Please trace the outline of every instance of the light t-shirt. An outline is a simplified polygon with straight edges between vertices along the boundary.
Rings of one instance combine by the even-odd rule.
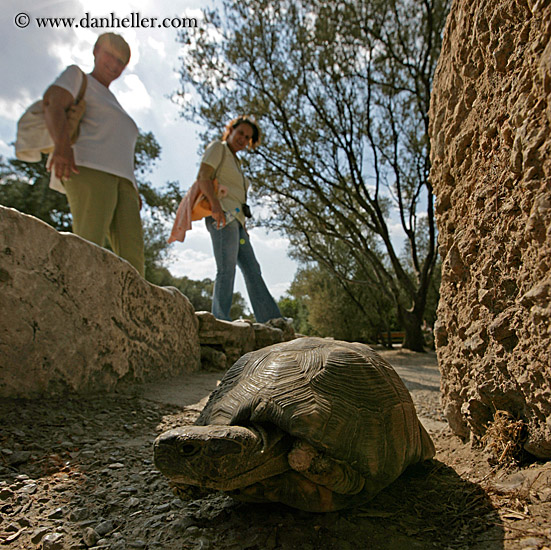
[[[134,171],[134,150],[139,131],[137,125],[121,106],[112,92],[90,75],[87,75],[87,85],[85,93],[86,109],[80,124],[79,137],[73,148],[76,165],[103,171],[129,180],[136,186]],[[82,71],[75,65],[71,65],[61,74],[53,84],[66,90],[76,99],[82,82]]]
[[[223,211],[234,216],[244,225],[245,221],[245,217],[242,211],[242,207],[246,202],[246,197],[250,182],[244,175],[241,168],[240,162],[231,151],[225,141],[223,142],[217,140],[210,143],[204,153],[201,162],[206,164],[214,168],[216,172],[215,176],[219,183],[227,189],[227,194],[223,196],[218,195]]]

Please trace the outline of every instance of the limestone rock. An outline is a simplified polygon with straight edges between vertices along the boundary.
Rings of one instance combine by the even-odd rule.
[[[284,319],[277,319],[271,320],[264,324],[260,323],[253,323],[247,320],[241,320],[230,322],[216,319],[210,312],[200,311],[195,313],[199,321],[199,339],[202,351],[202,360],[203,368],[210,370],[222,370],[228,368],[244,354],[274,344],[294,339],[296,337],[292,325]]]
[[[34,397],[50,394],[111,390],[121,383],[141,381],[191,372],[201,367],[197,320],[189,300],[175,289],[157,287],[146,282],[130,264],[108,251],[72,234],[60,233],[38,219],[0,206],[0,353],[0,397]]]
[[[250,322],[242,321],[236,321],[230,322],[217,319],[209,312],[201,311],[196,313],[199,323],[199,339],[202,346],[212,346],[221,351],[226,355],[228,363],[228,367],[240,357],[244,354],[255,349],[255,339],[254,330]]]
[[[524,449],[541,458],[551,458],[551,188],[551,3],[498,0],[479,2],[456,0],[450,10],[434,84],[430,107],[431,176],[435,193],[440,250],[443,260],[442,281],[436,335],[437,353],[442,375],[443,404],[451,427],[461,437],[482,436],[497,409],[506,410],[525,422],[527,433]]]
[[[213,370],[220,371],[225,370],[229,367],[225,353],[211,346],[201,345],[201,365],[204,370]]]
[[[294,339],[298,336],[295,333],[292,323],[292,319],[276,318],[277,319],[272,319],[267,322],[266,325],[275,329],[281,330],[282,334],[282,341],[289,341]],[[260,346],[256,346],[259,348]]]
[[[267,324],[258,323],[254,323],[253,326],[255,337],[255,348],[258,349],[284,341],[283,330],[278,328],[273,327]]]

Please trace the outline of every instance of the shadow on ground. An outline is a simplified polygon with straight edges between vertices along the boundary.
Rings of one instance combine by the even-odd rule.
[[[481,487],[460,478],[453,469],[436,460],[409,469],[402,477],[362,508],[326,514],[312,514],[277,505],[239,503],[220,493],[206,495],[186,502],[175,497],[163,476],[158,473],[152,463],[152,441],[170,422],[190,423],[199,412],[193,407],[186,409],[122,395],[79,399],[0,402],[0,540],[7,549],[25,549],[38,547],[46,541],[58,541],[63,549],[82,549],[96,546],[112,550],[135,548],[173,550],[197,549],[320,550],[371,548],[375,550],[468,548],[501,549],[503,536],[498,517]]]
[[[429,549],[457,549],[461,548],[493,550],[503,549],[503,530],[498,516],[485,493],[481,488],[460,478],[452,468],[434,460],[410,469],[398,480],[365,506],[356,509],[325,514],[306,513],[276,504],[252,505],[233,501],[217,493],[188,502],[183,517],[193,521],[197,529],[198,541],[212,548],[336,550],[367,548],[378,550]],[[191,545],[183,548],[200,548]]]

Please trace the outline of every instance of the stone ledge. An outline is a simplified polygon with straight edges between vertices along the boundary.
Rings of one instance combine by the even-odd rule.
[[[146,282],[131,265],[110,252],[70,233],[60,233],[44,222],[13,209],[0,207],[0,357],[0,397],[29,398],[73,392],[79,393],[109,391],[122,384],[140,382],[192,372],[200,368],[200,352],[197,321],[190,301],[174,288],[162,288]]]
[[[283,319],[270,320],[267,324],[256,323],[246,320],[239,320],[231,322],[216,319],[210,312],[200,311],[195,313],[199,321],[199,340],[202,350],[201,357],[203,370],[225,370],[244,354],[270,345],[294,339],[296,336],[291,325]]]

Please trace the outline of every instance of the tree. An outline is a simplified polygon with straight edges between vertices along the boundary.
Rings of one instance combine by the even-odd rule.
[[[320,5],[308,0],[225,0],[223,18],[216,10],[205,11],[205,24],[198,34],[182,33],[180,38],[187,48],[181,73],[183,114],[206,125],[205,140],[219,134],[221,122],[238,113],[255,113],[264,131],[263,147],[259,148],[248,168],[256,183],[255,192],[272,208],[264,223],[287,234],[301,258],[321,263],[335,274],[344,286],[374,285],[392,301],[398,320],[406,331],[405,348],[423,350],[422,324],[437,257],[432,189],[428,176],[430,171],[428,128],[430,92],[449,0],[329,1]],[[397,224],[411,256],[407,266],[403,264],[390,224]],[[338,269],[343,247],[358,267],[353,276]],[[418,239],[424,238],[428,245],[421,251]]]
[[[396,321],[391,305],[384,294],[372,291],[368,285],[355,285],[354,293],[350,295],[350,288],[343,284],[341,279],[333,276],[332,272],[322,266],[306,266],[298,271],[288,292],[289,298],[297,313],[298,321],[295,325],[295,329],[306,334],[321,336],[332,336],[340,340],[374,343],[380,341],[388,331],[395,328]]]
[[[68,204],[65,196],[49,188],[50,176],[45,167],[45,159],[40,163],[28,163],[16,160],[7,161],[0,157],[0,204],[14,208],[24,213],[30,214],[44,221],[60,231],[71,231],[71,217]]]
[[[308,308],[305,297],[298,296],[290,289],[278,301],[278,306],[282,314],[285,318],[292,319],[293,327],[296,333],[311,336],[315,334],[313,329],[310,324],[308,318]]]

